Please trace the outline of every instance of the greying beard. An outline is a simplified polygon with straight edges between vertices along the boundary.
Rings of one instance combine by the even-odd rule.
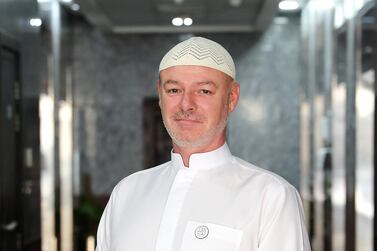
[[[213,128],[208,132],[203,135],[199,135],[199,139],[195,140],[191,140],[179,139],[179,137],[171,130],[167,124],[167,123],[163,117],[163,122],[168,133],[172,139],[174,143],[180,147],[185,148],[193,148],[202,147],[210,144],[217,134],[222,132],[225,128],[227,124],[227,117],[225,117],[225,119],[219,122],[217,126]]]

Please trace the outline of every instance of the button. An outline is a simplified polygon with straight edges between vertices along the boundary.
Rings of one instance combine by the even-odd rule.
[[[202,225],[198,226],[195,230],[195,234],[196,238],[201,239],[203,239],[207,237],[209,233],[209,230],[207,226]]]

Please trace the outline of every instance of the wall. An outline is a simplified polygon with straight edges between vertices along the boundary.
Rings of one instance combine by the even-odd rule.
[[[142,102],[144,97],[156,96],[156,80],[158,76],[158,65],[164,53],[182,39],[186,35],[129,35],[117,36],[103,33],[80,21],[75,24],[74,33],[74,74],[75,112],[78,117],[81,171],[83,175],[91,174],[92,190],[97,194],[110,193],[114,185],[123,177],[142,169]],[[273,24],[264,35],[250,34],[207,34],[203,35],[224,45],[234,57],[238,70],[238,80],[241,84],[242,95],[238,109],[232,116],[229,128],[229,144],[234,154],[260,166],[278,172],[298,187],[298,56],[299,22],[294,18],[288,20],[280,18],[277,23]]]
[[[36,1],[11,0],[2,0],[0,3],[0,32],[4,35],[10,36],[13,38],[20,39],[24,31],[30,29],[29,24],[29,19],[38,16],[38,6]]]
[[[249,41],[244,41],[245,49],[242,54],[236,58],[236,66],[238,70],[238,80],[241,85],[241,98],[237,109],[231,119],[229,130],[229,143],[234,153],[252,163],[280,174],[297,187],[299,183],[299,170],[298,166],[299,154],[298,136],[299,126],[298,110],[299,98],[299,79],[300,75],[299,56],[299,43],[300,29],[299,22],[295,19],[287,19],[280,18],[266,31],[254,47]]]
[[[30,27],[29,22],[30,18],[38,17],[38,5],[36,1],[8,0],[0,1],[0,44],[6,48],[11,48],[18,56],[18,80],[20,84],[20,97],[19,106],[15,111],[20,117],[20,136],[16,142],[16,157],[18,165],[16,168],[17,191],[16,195],[18,208],[16,220],[20,226],[16,230],[17,234],[20,238],[22,248],[26,250],[31,245],[39,246],[40,234],[40,194],[39,177],[40,173],[39,164],[39,136],[38,105],[40,78],[39,66],[40,50],[39,27]],[[9,179],[12,180],[12,176],[13,170],[9,170]],[[26,151],[29,155],[28,161],[24,158]],[[8,169],[12,167],[5,166]],[[6,144],[11,145],[8,141]]]

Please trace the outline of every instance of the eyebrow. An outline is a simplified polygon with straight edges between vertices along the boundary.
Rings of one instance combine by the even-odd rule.
[[[198,85],[210,85],[215,87],[216,89],[217,87],[216,83],[212,82],[214,81],[203,81],[201,82],[197,82]]]
[[[180,82],[178,81],[169,79],[165,81],[161,84],[163,85],[168,84],[177,84]]]
[[[212,81],[200,81],[195,84],[197,84],[201,86],[206,85],[210,85],[215,87],[216,89],[217,87],[216,83],[215,83]],[[168,79],[169,80],[164,81],[163,84],[163,85],[168,84],[179,84],[180,82],[180,81]]]

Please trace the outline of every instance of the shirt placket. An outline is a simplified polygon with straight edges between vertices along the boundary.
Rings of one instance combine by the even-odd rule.
[[[190,170],[184,167],[179,170],[177,174],[170,190],[163,215],[161,220],[158,237],[156,242],[155,251],[172,251],[173,244],[174,242],[176,229],[186,195],[196,174],[196,170]]]

